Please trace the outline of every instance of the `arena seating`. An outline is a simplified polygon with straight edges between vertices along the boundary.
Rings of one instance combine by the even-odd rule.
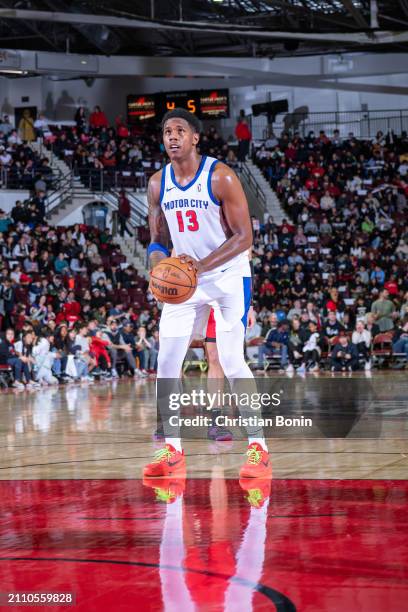
[[[382,334],[374,338],[373,356],[392,356],[392,331],[406,312],[402,306],[407,297],[408,219],[406,171],[408,156],[408,140],[405,133],[400,137],[380,134],[372,141],[358,140],[352,136],[342,141],[337,132],[331,139],[322,131],[317,138],[311,135],[303,140],[298,133],[292,137],[284,133],[278,138],[269,138],[270,147],[264,145],[253,151],[253,159],[259,166],[278,195],[287,214],[287,220],[278,228],[270,216],[255,234],[254,252],[255,262],[255,287],[259,294],[258,303],[260,310],[288,312],[294,299],[301,299],[303,310],[309,301],[324,316],[333,308],[347,333],[353,330],[357,319],[365,318],[383,289],[387,289],[395,309],[387,338]],[[340,299],[333,304],[330,295],[333,287],[337,287]],[[322,355],[327,356],[326,347],[322,346]]]
[[[96,129],[91,129],[86,132],[76,127],[67,127],[59,128],[51,126],[45,138],[45,143],[49,150],[63,160],[81,179],[84,185],[96,191],[113,187],[140,190],[145,190],[150,176],[162,166],[164,158],[159,131],[128,132],[126,136],[115,127]],[[200,148],[201,152],[218,158],[233,166],[238,162],[233,147],[229,146],[214,128],[210,128],[202,137]]]
[[[407,185],[400,171],[408,158],[406,137],[396,138],[391,143],[380,136],[372,142],[327,137],[323,132],[318,138],[287,137],[284,133],[272,148],[261,147],[252,155],[276,190],[288,216],[279,228],[268,215],[254,232],[254,302],[261,333],[247,342],[249,346],[261,346],[273,326],[269,320],[273,313],[288,323],[286,343],[290,343],[294,318],[301,318],[302,347],[311,336],[309,322],[316,321],[319,347],[318,364],[329,369],[332,350],[339,340],[338,335],[326,336],[324,326],[330,312],[334,312],[341,331],[351,339],[357,320],[366,320],[382,290],[387,288],[394,310],[385,330],[373,327],[369,350],[372,364],[381,367],[405,359],[405,354],[392,349],[407,314]],[[51,228],[45,222],[41,201],[35,193],[37,180],[46,181],[46,188],[52,188],[52,175],[47,158],[39,158],[29,145],[0,136],[0,140],[10,159],[3,166],[2,176],[34,191],[33,200],[14,206],[10,215],[0,214],[1,250],[0,318],[2,331],[11,325],[19,335],[31,325],[40,337],[49,329],[67,322],[70,326],[96,318],[102,327],[111,313],[118,311],[134,323],[134,331],[143,324],[151,335],[157,327],[159,312],[147,293],[147,281],[131,268],[125,269],[126,259],[109,234],[86,226]],[[112,177],[120,175],[129,187],[141,186],[164,161],[157,134],[119,136],[113,128],[103,128],[88,132],[66,127],[47,131],[46,145],[86,181],[95,171]],[[213,128],[202,137],[201,151],[235,165],[235,154]],[[267,352],[261,368],[282,367],[282,350]],[[145,247],[150,239],[148,228],[142,224],[138,229],[138,238]],[[1,382],[6,382],[11,370],[3,363]],[[12,301],[6,299],[8,278],[11,282]],[[201,360],[187,360],[186,366],[202,365]],[[143,172],[143,181],[133,182],[138,172]],[[29,251],[35,252],[34,261],[30,261]],[[103,280],[96,280],[99,270]]]

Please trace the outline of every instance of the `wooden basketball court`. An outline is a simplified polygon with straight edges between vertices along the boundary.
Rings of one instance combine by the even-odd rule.
[[[245,440],[235,441],[226,449],[207,440],[189,440],[184,443],[188,473],[186,481],[148,484],[142,482],[142,466],[150,460],[157,445],[151,437],[156,427],[155,380],[72,385],[29,392],[9,392],[1,394],[0,435],[2,450],[0,462],[1,520],[1,610],[5,604],[4,592],[57,592],[74,594],[76,610],[258,610],[303,611],[359,609],[363,611],[406,610],[407,596],[408,437],[407,414],[408,381],[405,372],[374,372],[369,380],[364,372],[348,378],[326,374],[314,375],[312,387],[314,407],[319,406],[319,389],[325,388],[324,405],[328,406],[327,388],[333,389],[329,407],[341,413],[342,403],[338,384],[371,385],[374,392],[371,408],[381,426],[368,433],[340,438],[269,439],[273,468],[273,482],[256,483],[266,501],[257,505],[254,495],[237,480],[246,448]],[[289,381],[294,393],[304,393],[305,381],[297,377]],[[65,609],[61,602],[52,608]]]

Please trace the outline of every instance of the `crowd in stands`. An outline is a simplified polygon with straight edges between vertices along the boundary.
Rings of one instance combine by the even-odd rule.
[[[254,159],[269,180],[288,215],[278,227],[271,216],[258,228],[256,223],[254,254],[255,280],[259,317],[270,325],[262,331],[267,341],[259,348],[258,367],[263,367],[265,355],[279,355],[281,367],[290,371],[319,370],[323,356],[328,359],[333,370],[354,370],[360,367],[370,369],[373,344],[388,341],[394,353],[408,356],[408,233],[407,229],[408,211],[408,139],[405,132],[400,138],[391,133],[386,136],[379,132],[374,140],[358,140],[351,134],[343,140],[337,130],[331,139],[322,130],[317,137],[311,132],[307,138],[283,133],[279,139],[273,135],[254,153]]]
[[[408,136],[379,135],[372,141],[340,138],[338,131],[330,138],[323,132],[303,138],[299,134],[272,136],[252,155],[274,187],[288,215],[279,226],[267,215],[262,224],[254,218],[254,305],[258,321],[247,333],[247,347],[256,346],[255,368],[263,369],[274,361],[289,372],[315,371],[324,366],[336,371],[372,368],[374,348],[387,342],[394,354],[408,357],[408,249],[407,216]],[[0,133],[0,163],[9,168],[29,169],[33,176],[31,201],[17,202],[9,215],[0,211],[0,365],[12,367],[16,387],[76,379],[112,378],[123,372],[140,377],[156,369],[159,311],[147,289],[147,282],[126,261],[109,232],[85,227],[51,228],[45,220],[47,176],[51,177],[48,159],[39,157],[11,126]],[[36,122],[36,135],[44,138],[56,154],[74,165],[76,172],[107,169],[125,173],[152,172],[163,163],[163,148],[157,132],[131,132],[120,116],[111,128],[103,112],[97,106],[88,119],[83,108],[77,110],[74,127],[50,128],[42,115]],[[237,161],[233,150],[212,127],[201,137],[200,151],[234,165]],[[145,226],[138,229],[144,244],[150,240]],[[120,232],[125,232],[126,194],[122,192],[124,221]]]
[[[47,156],[42,157],[30,147],[28,143],[22,142],[16,131],[12,130],[8,136],[0,131],[0,188],[3,187],[10,189],[23,189],[27,190],[31,193],[40,193],[44,194],[56,184],[56,177],[52,170]]]
[[[142,126],[133,126],[129,128],[121,115],[116,117],[114,125],[110,125],[104,112],[97,105],[89,116],[83,106],[78,108],[74,117],[73,125],[58,126],[51,123],[41,114],[33,123],[33,139],[27,140],[21,131],[12,127],[7,117],[0,126],[0,179],[10,188],[23,188],[46,192],[49,187],[57,186],[58,177],[54,175],[49,163],[49,155],[54,154],[67,163],[81,179],[84,185],[96,191],[114,186],[138,189],[145,189],[150,176],[162,166],[164,159],[164,148],[162,144],[160,132],[156,127]],[[212,126],[202,134],[200,142],[200,152],[217,158],[234,167],[238,162],[235,147],[230,146]],[[30,140],[40,137],[50,153],[41,158],[30,146]],[[249,140],[244,140],[246,144],[249,148]]]
[[[94,188],[100,186],[99,173],[121,173],[121,186],[127,186],[126,179],[137,179],[130,186],[145,186],[149,176],[163,164],[164,150],[157,130],[129,130],[121,116],[117,117],[114,126],[110,126],[102,110],[97,106],[88,118],[84,108],[77,109],[74,126],[53,127],[42,114],[30,125],[30,132],[14,128],[7,117],[3,118],[0,131],[0,176],[4,187],[29,189],[31,198],[16,203],[8,215],[0,210],[0,383],[5,383],[4,372],[9,368],[12,372],[13,387],[22,388],[73,380],[93,381],[95,377],[114,378],[124,371],[133,376],[143,377],[157,368],[159,309],[146,299],[147,282],[132,267],[125,264],[125,259],[109,233],[82,226],[62,229],[50,227],[46,220],[47,191],[54,186],[55,178],[47,156],[40,157],[30,142],[39,137],[51,152],[67,162],[84,181]],[[201,136],[201,152],[234,164],[237,157],[213,127]],[[127,229],[126,220],[129,216],[126,195],[122,190],[120,201],[121,235]]]
[[[117,378],[122,372],[141,379],[157,369],[159,309],[154,304],[150,305],[146,298],[147,282],[125,259],[109,232],[81,225],[68,228],[54,228],[45,223],[30,224],[15,218],[21,204],[17,204],[9,216],[0,212],[0,382],[5,383],[4,373],[8,368],[12,370],[13,386],[19,389],[75,380],[91,382],[97,378]]]
[[[75,115],[75,126],[50,127],[43,133],[46,143],[53,152],[75,170],[85,185],[95,190],[112,186],[145,189],[149,178],[153,173],[162,167],[164,159],[164,150],[160,132],[156,127],[142,126],[133,126],[129,128],[120,114],[116,119],[114,125],[109,125],[105,113],[97,106],[88,118],[84,108],[80,106]],[[232,165],[237,164],[237,158],[233,150],[217,131],[215,127],[211,127],[201,136],[200,153],[213,156]]]

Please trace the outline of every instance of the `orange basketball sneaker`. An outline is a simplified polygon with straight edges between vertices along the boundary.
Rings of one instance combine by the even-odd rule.
[[[272,476],[272,466],[268,452],[264,450],[262,446],[255,442],[248,446],[247,454],[247,459],[240,471],[240,479],[245,478],[267,478]]]
[[[184,451],[180,452],[175,449],[171,444],[166,444],[165,447],[160,449],[155,453],[153,461],[145,466],[143,472],[143,478],[160,478],[177,475],[177,476],[181,477],[186,475],[186,465]]]

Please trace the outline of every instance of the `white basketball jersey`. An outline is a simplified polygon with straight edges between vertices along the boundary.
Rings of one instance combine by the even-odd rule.
[[[218,160],[212,157],[202,156],[201,163],[193,180],[184,187],[177,183],[171,164],[166,165],[162,173],[160,197],[160,203],[168,225],[172,242],[176,255],[187,254],[198,260],[203,259],[225,242],[227,238],[221,222],[221,202],[217,201],[212,191],[211,184],[211,177]],[[206,274],[211,274],[219,270],[224,270],[236,266],[242,269],[248,262],[248,256],[245,251]]]

